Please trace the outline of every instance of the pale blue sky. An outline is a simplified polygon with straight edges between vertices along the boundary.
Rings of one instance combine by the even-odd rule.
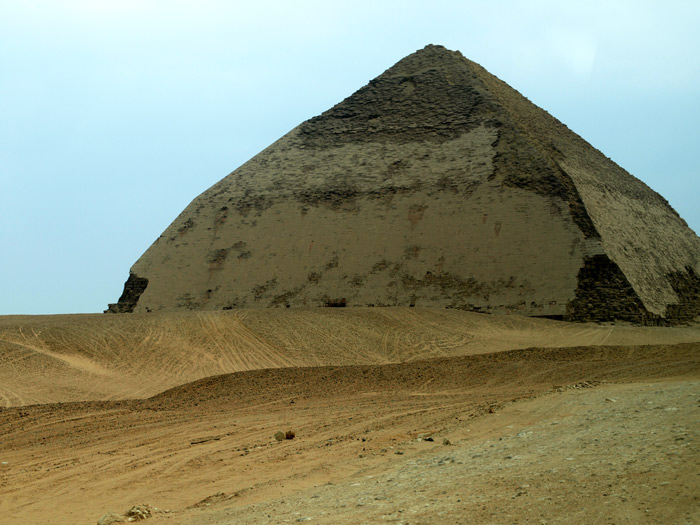
[[[131,265],[193,198],[301,122],[333,106],[406,55],[433,42],[462,52],[555,116],[627,170],[663,195],[697,233],[700,227],[700,1],[410,1],[259,1],[255,3],[217,0],[0,0],[0,265],[0,314],[99,312],[119,297]]]

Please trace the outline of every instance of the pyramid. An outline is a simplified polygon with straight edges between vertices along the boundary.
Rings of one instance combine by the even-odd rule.
[[[700,315],[700,240],[665,200],[543,110],[477,64],[441,46],[430,45],[406,57],[330,110],[298,126],[193,200],[133,266],[121,297],[107,312],[136,312],[274,307],[363,306],[408,306],[454,308],[493,313],[510,313],[576,321],[627,321],[644,324],[687,323]]]

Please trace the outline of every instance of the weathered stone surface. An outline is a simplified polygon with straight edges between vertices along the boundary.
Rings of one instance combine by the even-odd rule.
[[[142,278],[131,272],[128,279],[125,284],[123,292],[117,303],[109,304],[105,313],[132,313],[141,295],[148,285],[148,279]]]
[[[690,321],[700,313],[700,240],[660,195],[626,172],[547,113],[475,63],[440,46],[429,46],[407,57],[330,110],[300,125],[195,199],[133,266],[122,297],[110,312],[253,307],[368,306],[422,306],[455,308],[586,321],[622,320],[655,324]]]

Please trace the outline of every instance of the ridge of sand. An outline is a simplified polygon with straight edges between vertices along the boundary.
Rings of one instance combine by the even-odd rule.
[[[700,327],[659,328],[612,325],[575,324],[513,316],[486,315],[454,310],[422,308],[378,308],[322,309],[314,308],[112,315],[0,316],[0,407],[53,402],[145,398],[167,389],[205,377],[245,370],[287,367],[332,366],[407,362],[419,359],[467,355],[544,345],[549,347],[674,343],[700,341]]]

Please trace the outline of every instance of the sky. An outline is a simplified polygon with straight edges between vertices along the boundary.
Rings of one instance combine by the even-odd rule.
[[[0,315],[100,312],[119,297],[131,266],[192,199],[299,124],[333,106],[404,57],[428,44],[441,44],[476,61],[558,119],[635,176],[663,195],[696,233],[700,231],[700,2],[694,0],[480,1],[272,1],[242,2],[231,0],[0,0]]]

